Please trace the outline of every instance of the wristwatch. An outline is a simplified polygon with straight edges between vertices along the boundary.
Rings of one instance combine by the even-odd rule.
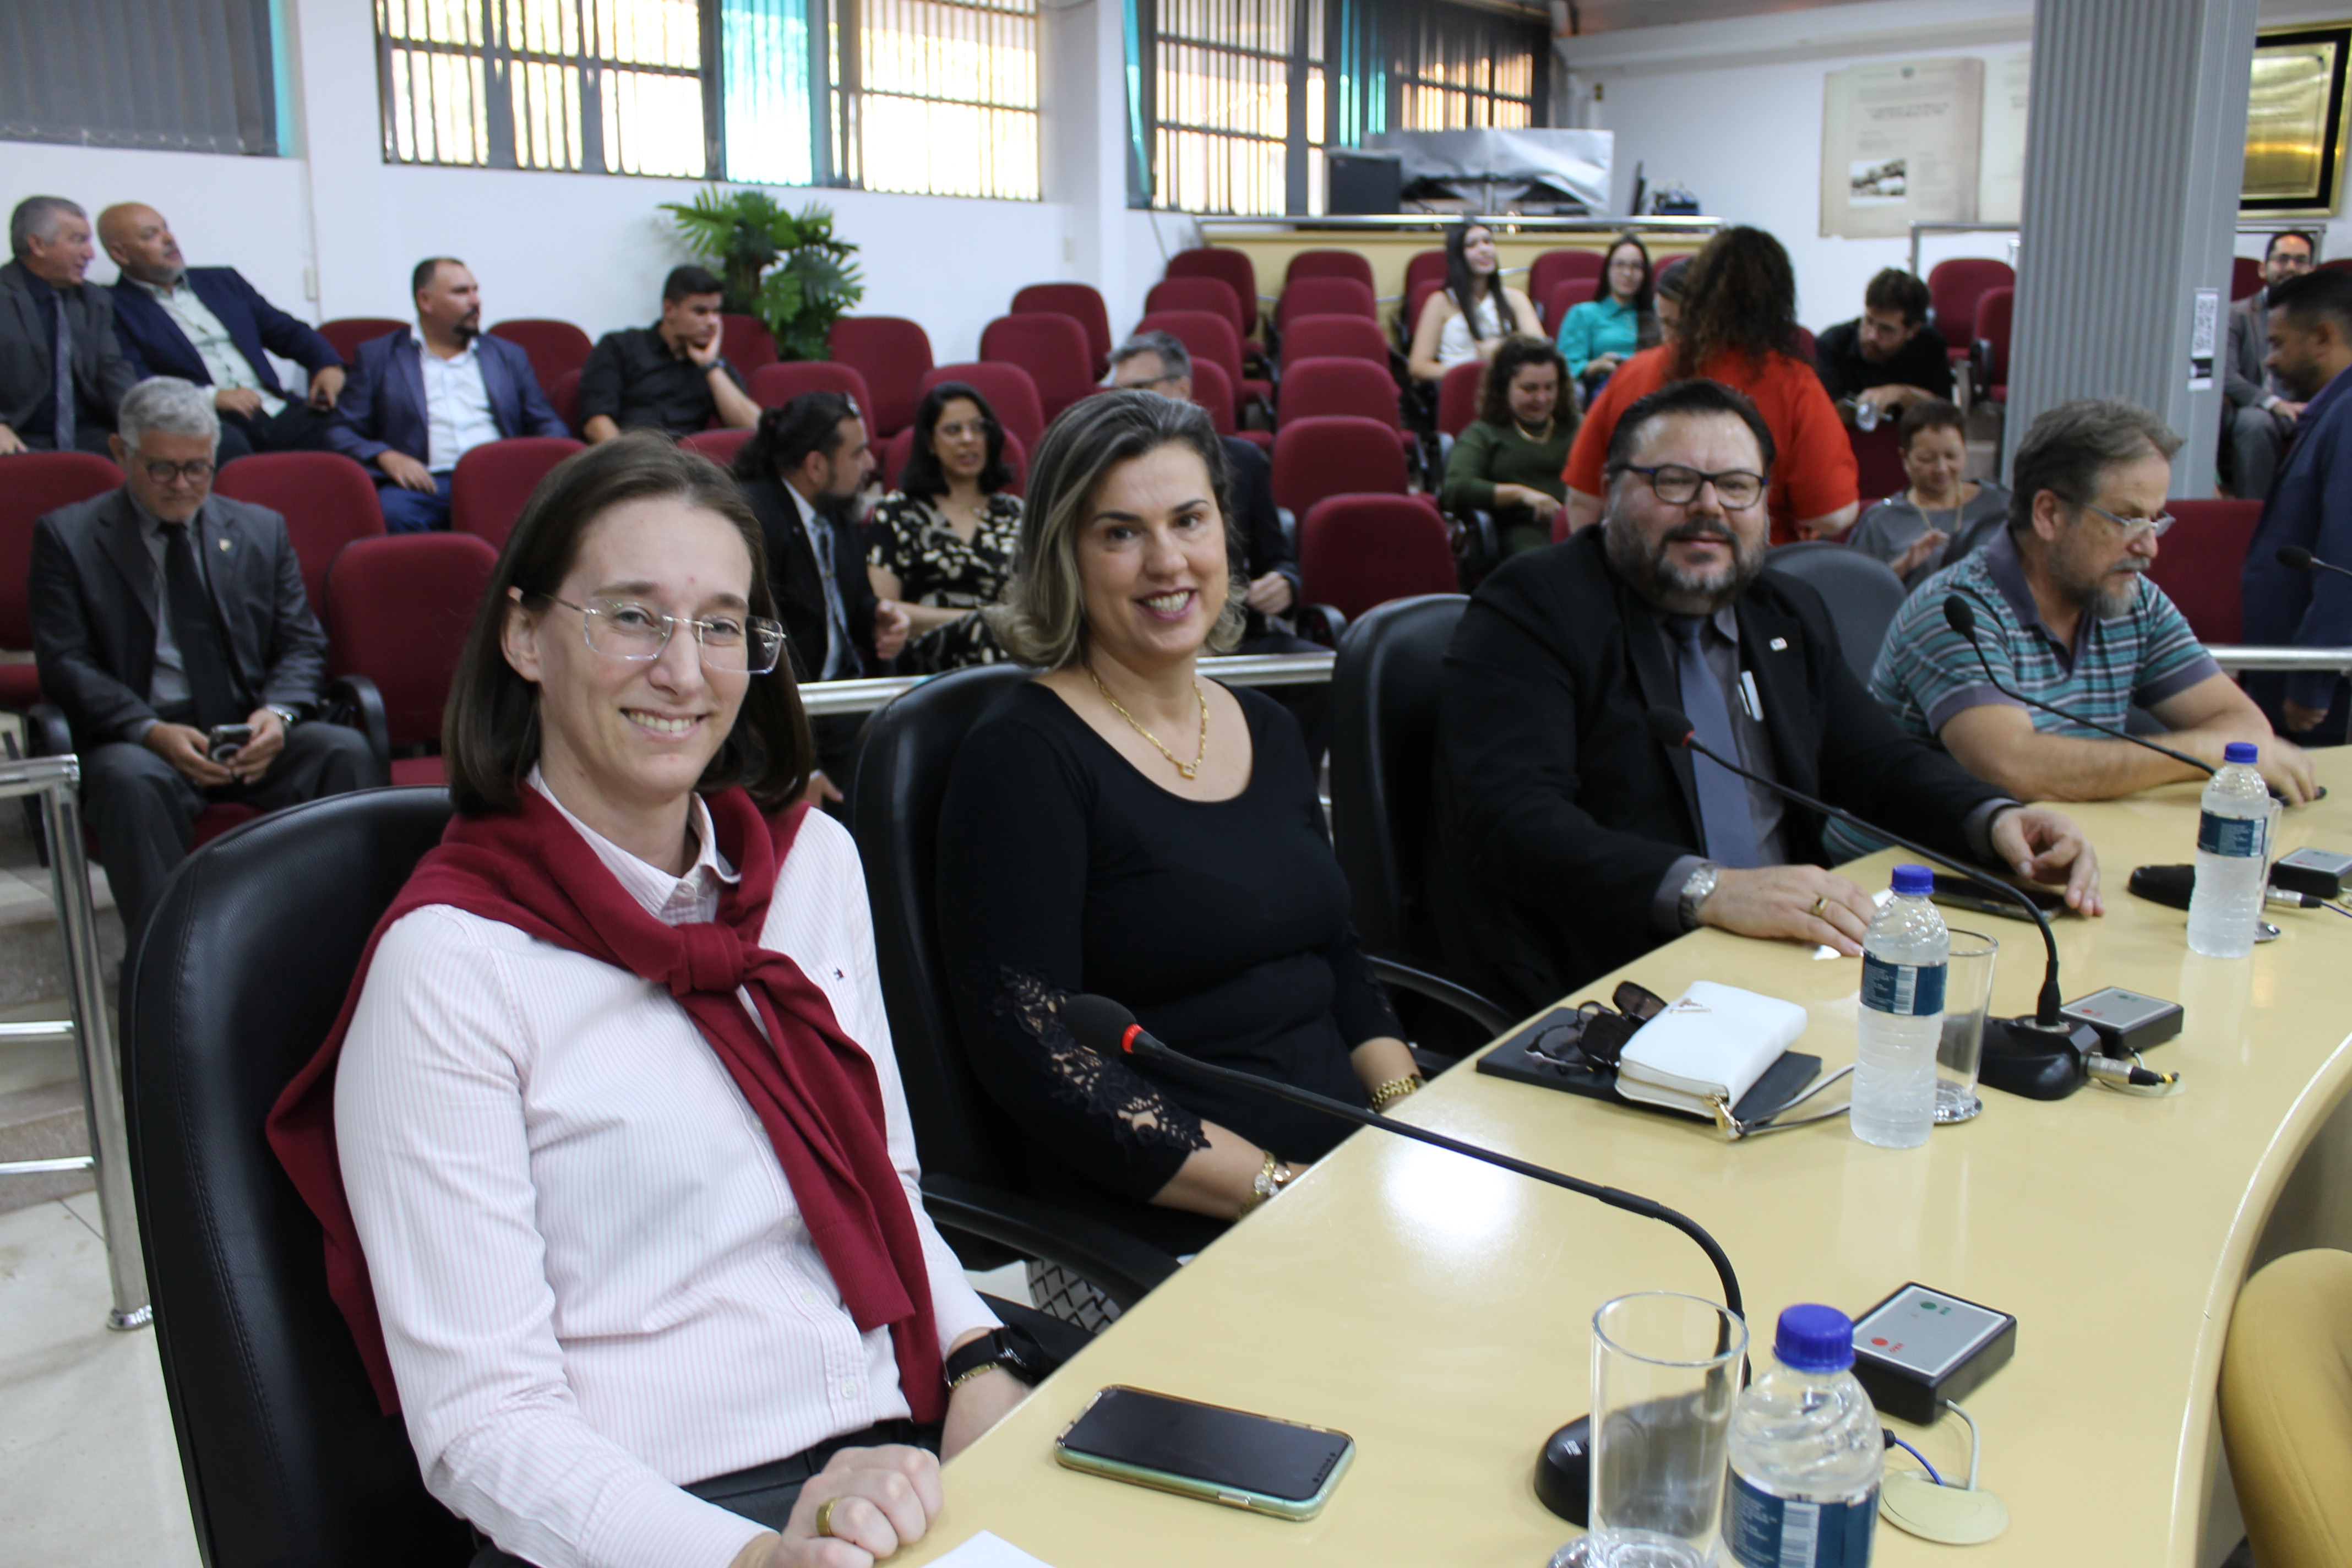
[[[1697,911],[1716,889],[1722,868],[1715,863],[1702,861],[1691,873],[1679,893],[1677,907],[1679,922],[1684,931],[1695,930],[1699,923]]]
[[[267,709],[279,717],[284,727],[289,730],[299,722],[299,714],[296,710],[284,705],[269,704]]]
[[[1053,1364],[1033,1337],[1018,1328],[1007,1326],[975,1340],[946,1357],[943,1372],[950,1390],[989,1370],[1000,1368],[1033,1387],[1054,1370]]]

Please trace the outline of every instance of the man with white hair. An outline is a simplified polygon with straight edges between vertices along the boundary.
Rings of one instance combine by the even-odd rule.
[[[118,346],[110,295],[83,280],[93,254],[90,226],[81,206],[60,197],[36,195],[17,204],[8,226],[12,259],[0,268],[0,458],[26,451],[78,449],[103,454],[115,424],[115,408],[136,378]]]
[[[66,713],[81,763],[84,805],[129,938],[135,939],[171,871],[192,847],[194,826],[208,804],[225,800],[268,810],[384,782],[382,767],[356,730],[304,721],[322,695],[326,642],[307,602],[299,562],[278,513],[210,494],[220,426],[210,393],[183,379],[158,377],[138,384],[122,400],[110,451],[126,474],[122,487],[40,518],[33,540],[29,600],[43,692]]]

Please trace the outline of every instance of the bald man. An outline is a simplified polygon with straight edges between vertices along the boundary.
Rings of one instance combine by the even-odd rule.
[[[163,215],[142,204],[121,204],[103,210],[98,220],[99,240],[122,273],[112,290],[117,337],[137,376],[171,375],[210,388],[221,426],[217,462],[253,453],[322,448],[346,372],[334,349],[310,325],[271,305],[231,267],[188,268]],[[310,374],[306,397],[297,400],[287,393],[269,355],[299,363]]]

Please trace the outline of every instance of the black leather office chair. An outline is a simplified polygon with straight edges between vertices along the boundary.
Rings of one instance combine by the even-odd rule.
[[[472,1552],[469,1530],[425,1492],[402,1421],[382,1415],[346,1323],[328,1295],[320,1229],[261,1133],[270,1105],[331,1029],[368,935],[422,855],[440,839],[450,809],[444,789],[414,788],[352,793],[290,808],[233,830],[184,863],[168,885],[126,976],[123,1050],[131,1158],[162,1363],[199,1546],[207,1568],[464,1564]]]
[[[1330,784],[1334,847],[1351,891],[1353,924],[1376,970],[1395,992],[1414,1040],[1444,1052],[1465,1050],[1505,1031],[1516,1021],[1507,1010],[1444,973],[1429,880],[1434,840],[1433,776],[1440,665],[1468,599],[1459,595],[1436,595],[1392,601],[1369,611],[1347,629],[1334,663]],[[1441,1005],[1443,1014],[1416,1004],[1415,998]],[[1467,1018],[1476,1032],[1465,1033],[1458,1020]]]
[[[1831,613],[1845,658],[1859,678],[1866,684],[1893,619],[1903,605],[1907,591],[1901,578],[1885,563],[1833,540],[1814,540],[1781,545],[1768,552],[1765,568],[1806,583],[1821,594]]]
[[[921,1162],[927,1208],[970,1268],[991,1268],[1022,1258],[1048,1262],[1082,1276],[1124,1309],[1174,1272],[1174,1258],[1102,1222],[1024,1195],[1022,1162],[1013,1127],[978,1082],[961,1040],[936,940],[935,882],[939,819],[954,755],[970,728],[996,699],[1032,674],[1024,668],[1002,665],[958,671],[928,681],[876,712],[864,732],[849,805],[873,909],[879,973]]]

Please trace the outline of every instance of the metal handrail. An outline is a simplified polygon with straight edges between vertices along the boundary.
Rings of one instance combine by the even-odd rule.
[[[1328,652],[1214,658],[1199,661],[1200,673],[1230,685],[1264,686],[1317,684],[1329,681],[1335,657]],[[876,710],[935,677],[917,676],[803,684],[799,689],[804,710],[812,717],[864,712]]]
[[[1561,216],[1537,215],[1425,213],[1420,214],[1323,216],[1305,215],[1269,215],[1258,216],[1196,216],[1193,223],[1204,238],[1214,233],[1242,234],[1248,231],[1305,229],[1372,232],[1448,228],[1471,216],[1482,226],[1499,230],[1518,229],[1543,232],[1638,232],[1710,234],[1723,227],[1725,220],[1713,216],[1674,215]]]
[[[2341,674],[2352,674],[2352,647],[2320,647],[2207,645],[2206,650],[2226,673],[2333,671]]]
[[[53,895],[60,928],[71,1019],[0,1026],[0,1039],[75,1041],[90,1151],[89,1155],[0,1164],[0,1177],[90,1169],[95,1174],[112,1294],[109,1327],[127,1331],[152,1321],[127,1156],[126,1114],[120,1065],[105,1008],[79,791],[79,767],[75,756],[54,756],[0,762],[0,800],[37,795],[49,853]]]

